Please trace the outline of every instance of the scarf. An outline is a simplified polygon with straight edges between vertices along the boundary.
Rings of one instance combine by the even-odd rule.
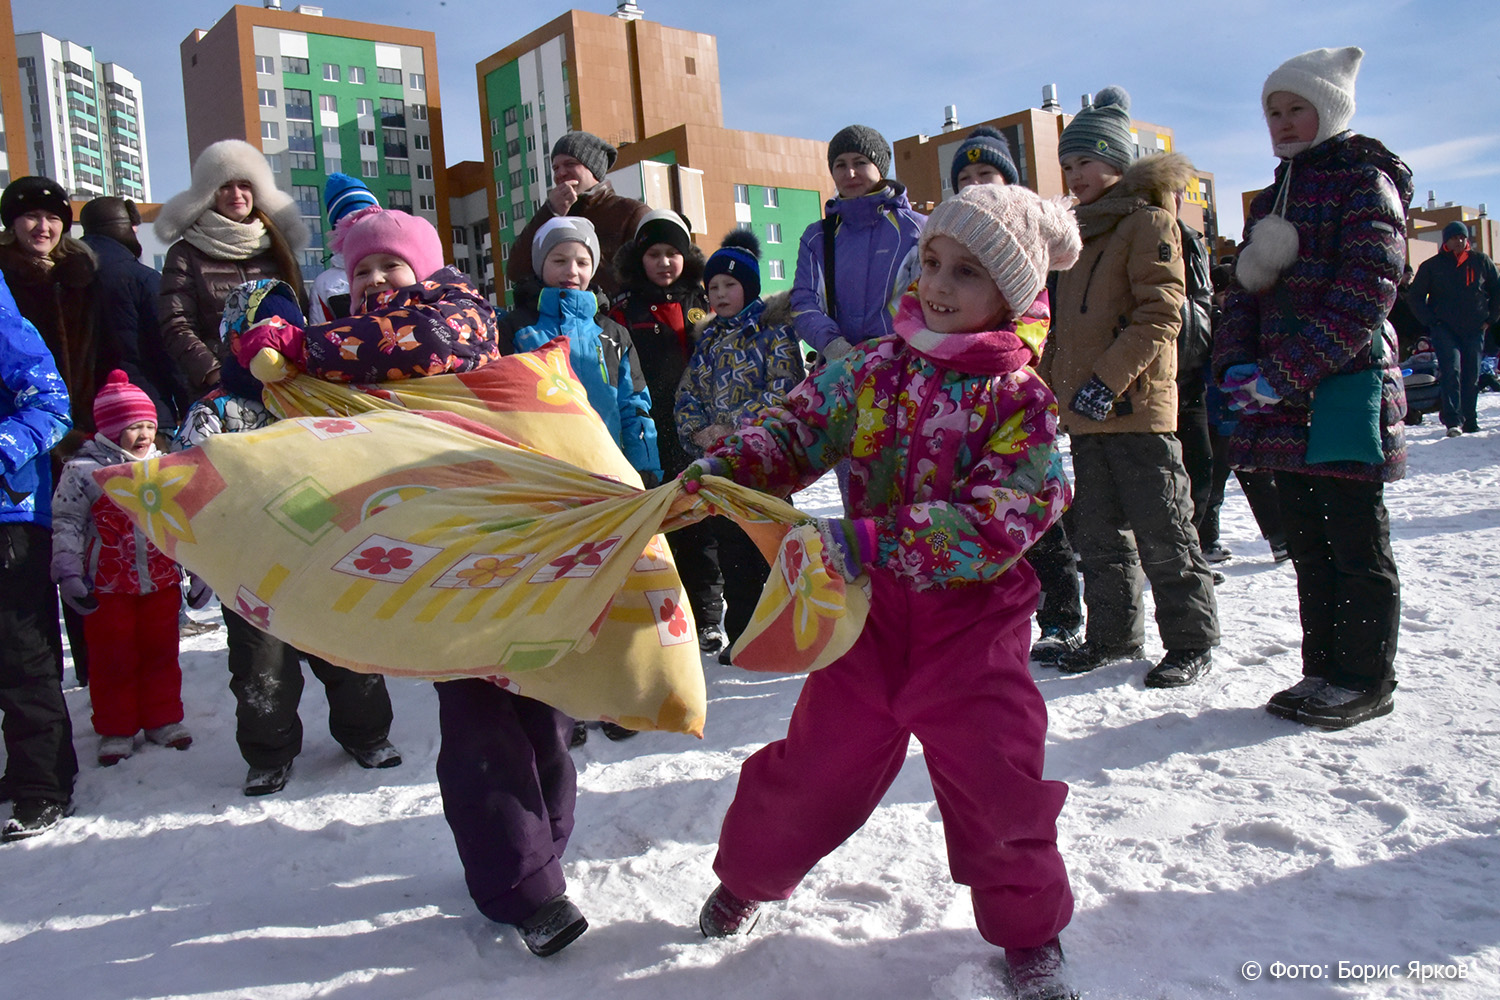
[[[188,243],[213,258],[223,260],[247,260],[268,250],[271,245],[270,234],[261,220],[252,216],[247,222],[236,222],[209,208],[184,232],[183,237]]]
[[[1050,325],[1050,311],[1048,295],[1044,289],[1024,315],[994,330],[941,334],[926,329],[919,298],[910,292],[902,297],[893,324],[896,334],[917,353],[938,367],[975,375],[999,375],[1017,371],[1039,357]]]

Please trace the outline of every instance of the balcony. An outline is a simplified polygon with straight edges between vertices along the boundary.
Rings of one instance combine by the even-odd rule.
[[[295,104],[289,103],[285,105],[285,116],[288,120],[313,121],[311,104]]]
[[[388,159],[407,159],[409,155],[408,150],[408,145],[405,143],[399,143],[387,142],[383,144],[384,156]]]

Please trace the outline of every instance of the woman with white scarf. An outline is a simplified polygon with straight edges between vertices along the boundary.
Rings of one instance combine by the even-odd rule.
[[[202,152],[193,166],[191,187],[165,203],[154,226],[157,237],[170,245],[163,268],[160,316],[163,345],[196,391],[205,391],[219,382],[220,320],[228,293],[244,282],[264,278],[279,278],[296,290],[300,298],[305,295],[297,254],[308,244],[310,234],[292,197],[275,187],[274,177],[263,154],[247,142],[231,139],[214,143]]]

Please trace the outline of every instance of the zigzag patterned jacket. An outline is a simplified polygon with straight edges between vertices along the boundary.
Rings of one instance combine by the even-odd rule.
[[[1289,184],[1284,217],[1297,228],[1299,256],[1280,276],[1297,316],[1284,316],[1274,289],[1256,295],[1235,284],[1224,309],[1212,361],[1215,380],[1222,383],[1224,371],[1235,364],[1255,363],[1282,400],[1265,413],[1242,416],[1230,441],[1230,462],[1237,468],[1288,471],[1383,482],[1401,479],[1407,466],[1404,434],[1405,394],[1395,350],[1386,350],[1381,412],[1383,464],[1348,462],[1307,464],[1306,453],[1313,392],[1325,377],[1369,369],[1374,338],[1382,334],[1405,264],[1405,210],[1413,192],[1410,169],[1378,141],[1346,131],[1280,164],[1274,183],[1254,199],[1244,228],[1247,243],[1254,224],[1271,212],[1283,185]]]
[[[778,496],[809,486],[844,457],[851,460],[849,507],[853,517],[871,520],[879,543],[875,563],[919,590],[998,582],[1062,513],[1072,498],[1057,445],[1058,414],[1053,393],[1028,365],[1039,352],[1048,327],[1046,293],[1019,323],[1002,330],[941,336],[926,330],[914,295],[902,297],[894,335],[867,342],[844,357],[823,365],[791,392],[784,406],[771,409],[709,451],[727,463],[733,480]]]

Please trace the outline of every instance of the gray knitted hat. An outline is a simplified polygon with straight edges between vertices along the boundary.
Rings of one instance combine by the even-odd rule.
[[[533,238],[532,251],[532,261],[535,274],[541,277],[546,257],[554,247],[565,242],[577,242],[585,244],[597,269],[600,262],[600,249],[594,225],[587,219],[579,216],[563,216],[549,219],[538,230]]]
[[[582,131],[569,131],[556,141],[552,149],[551,156],[567,155],[579,161],[599,180],[603,180],[617,157],[617,149],[594,134]]]
[[[830,170],[838,156],[845,153],[858,153],[870,161],[884,178],[890,166],[891,150],[889,143],[876,129],[862,125],[850,125],[839,131],[829,142],[827,159]]]
[[[947,235],[973,254],[984,267],[1017,316],[1029,309],[1043,289],[1049,270],[1067,270],[1076,262],[1082,249],[1076,217],[1059,199],[1047,200],[1021,185],[971,185],[937,206],[923,227],[919,245],[924,250],[932,238]]]
[[[1011,155],[1008,141],[1000,132],[989,126],[979,126],[972,131],[955,152],[951,167],[950,187],[955,191],[959,190],[958,178],[963,169],[972,164],[983,163],[992,166],[1004,177],[1007,184],[1020,184],[1020,177]]]
[[[1126,91],[1116,86],[1107,86],[1097,93],[1091,106],[1079,112],[1065,128],[1059,140],[1058,151],[1059,159],[1074,155],[1085,155],[1112,165],[1123,172],[1135,158],[1135,142],[1131,135],[1130,98]]]

